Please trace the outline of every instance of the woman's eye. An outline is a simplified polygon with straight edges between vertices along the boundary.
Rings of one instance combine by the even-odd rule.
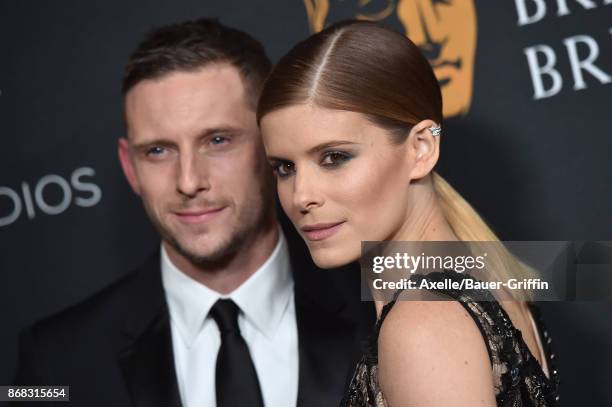
[[[284,178],[290,176],[295,171],[294,164],[289,162],[282,162],[274,164],[273,165],[273,170],[276,175],[280,178]]]
[[[321,165],[331,167],[338,166],[351,159],[353,157],[347,153],[341,152],[329,152],[324,154],[321,161]]]

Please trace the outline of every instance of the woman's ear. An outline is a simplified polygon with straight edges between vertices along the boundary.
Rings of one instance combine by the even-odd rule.
[[[407,140],[410,158],[413,163],[410,175],[410,180],[417,180],[422,178],[429,174],[433,169],[439,158],[440,134],[440,126],[433,121],[428,119],[420,122],[413,126],[410,132]]]

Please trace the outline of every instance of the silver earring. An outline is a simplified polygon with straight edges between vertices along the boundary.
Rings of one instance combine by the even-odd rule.
[[[432,133],[433,136],[440,136],[441,132],[441,127],[433,125],[427,129]]]

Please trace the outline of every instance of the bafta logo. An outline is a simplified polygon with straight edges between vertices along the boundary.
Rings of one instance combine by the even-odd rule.
[[[473,0],[317,0],[304,0],[311,30],[317,32],[323,29],[327,24],[345,19],[355,19],[381,22],[393,28],[403,31],[420,48],[431,64],[440,84],[443,96],[444,116],[449,117],[468,114],[471,102],[473,83],[473,75],[477,34],[477,18]]]

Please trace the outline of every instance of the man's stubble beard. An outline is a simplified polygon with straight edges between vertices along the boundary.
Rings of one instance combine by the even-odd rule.
[[[154,215],[154,211],[145,204],[144,206],[149,218],[160,235],[162,239],[172,246],[178,253],[196,267],[206,269],[217,268],[230,261],[239,250],[243,249],[248,239],[256,235],[258,230],[264,230],[267,226],[266,224],[272,221],[275,217],[270,211],[270,205],[274,209],[274,201],[271,199],[262,199],[257,210],[259,213],[254,215],[255,221],[250,225],[244,220],[251,217],[243,215],[252,209],[243,209],[242,216],[238,218],[233,229],[225,240],[217,244],[217,248],[213,251],[204,255],[196,253],[180,243],[175,234],[168,228]],[[262,193],[267,193],[266,186],[262,186]]]
[[[232,232],[227,240],[220,243],[217,248],[210,253],[203,255],[193,252],[184,246],[180,244],[178,240],[170,233],[161,233],[163,238],[181,255],[194,265],[203,268],[209,268],[213,265],[217,265],[230,258],[243,246],[248,232],[241,233],[241,230],[233,231]]]
[[[232,258],[243,246],[247,237],[257,226],[251,227],[240,227],[241,223],[241,219],[237,220],[238,227],[234,227],[223,241],[218,242],[216,241],[210,242],[217,247],[205,254],[198,253],[180,242],[175,233],[165,226],[155,217],[150,217],[155,227],[160,234],[162,239],[175,249],[178,253],[192,264],[200,268],[211,268],[216,267]],[[205,233],[215,233],[213,230]]]

